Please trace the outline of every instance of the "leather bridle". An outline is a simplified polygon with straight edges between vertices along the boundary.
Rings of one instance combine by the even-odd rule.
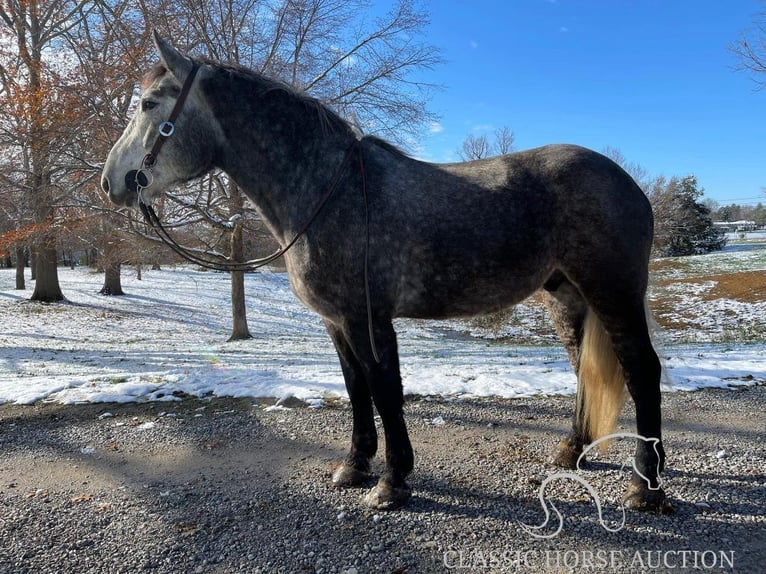
[[[175,104],[168,119],[160,124],[158,128],[158,135],[149,153],[146,154],[142,160],[141,167],[135,174],[135,181],[139,197],[139,204],[144,204],[141,191],[150,186],[153,180],[152,171],[161,150],[168,138],[174,134],[175,130],[175,123],[184,106],[199,68],[198,63],[193,63],[191,70],[184,82]]]

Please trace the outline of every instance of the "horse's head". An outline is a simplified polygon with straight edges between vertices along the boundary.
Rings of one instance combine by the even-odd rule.
[[[196,63],[181,54],[154,32],[154,43],[160,55],[160,63],[146,75],[142,84],[142,96],[134,116],[110,152],[103,170],[101,185],[113,202],[122,205],[137,206],[140,187],[144,201],[148,201],[174,184],[187,181],[204,173],[213,167],[213,160],[217,148],[219,128],[208,110],[198,84],[209,71],[202,65],[195,77],[190,75]],[[188,96],[181,95],[186,79],[190,78]],[[175,109],[177,116],[171,125],[167,123]],[[157,145],[159,139],[165,140]]]

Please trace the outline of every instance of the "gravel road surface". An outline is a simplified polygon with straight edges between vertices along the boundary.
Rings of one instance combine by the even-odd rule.
[[[223,399],[127,404],[0,406],[0,574],[155,573],[274,573],[589,572],[766,572],[766,386],[664,394],[665,444],[669,459],[663,481],[677,511],[673,516],[628,512],[622,529],[619,498],[628,480],[633,441],[620,441],[578,473],[602,501],[604,525],[599,522],[597,508],[584,485],[573,480],[550,480],[544,497],[563,514],[562,531],[548,539],[536,538],[522,525],[539,526],[546,518],[537,493],[546,478],[559,470],[547,464],[552,448],[567,430],[573,405],[572,397],[545,397],[510,400],[408,399],[405,411],[416,455],[416,469],[409,481],[416,494],[403,511],[376,513],[361,504],[362,490],[339,490],[329,487],[330,466],[345,455],[351,431],[351,410],[345,402],[316,409],[300,406],[267,409],[267,401]],[[628,407],[621,421],[621,431],[633,430],[633,412]],[[554,512],[541,533],[554,535],[559,522]]]

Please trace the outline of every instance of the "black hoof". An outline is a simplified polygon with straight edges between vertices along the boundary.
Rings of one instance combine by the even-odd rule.
[[[332,474],[332,486],[339,488],[347,488],[365,486],[369,483],[372,475],[367,470],[360,470],[344,461],[336,467]]]
[[[641,484],[631,483],[628,487],[622,499],[623,504],[626,508],[662,514],[675,514],[675,509],[661,488],[655,489],[650,489],[643,481]]]
[[[558,444],[553,454],[551,461],[556,466],[567,469],[577,469],[577,463],[579,458],[582,453],[582,449],[573,447],[567,440],[561,440]],[[581,468],[585,461],[585,456],[580,461]]]
[[[377,510],[395,510],[402,507],[410,498],[412,494],[411,489],[405,484],[400,487],[394,487],[386,481],[379,481],[377,485],[370,490],[364,497],[364,502],[370,507]]]

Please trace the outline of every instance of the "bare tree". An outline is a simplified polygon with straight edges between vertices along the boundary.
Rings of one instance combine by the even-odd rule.
[[[740,68],[751,73],[754,79],[761,88],[766,87],[766,12],[761,12],[754,17],[752,27],[743,31],[739,39],[731,46],[731,50],[737,55],[740,61]]]
[[[515,138],[513,131],[507,125],[494,131],[494,140],[491,142],[486,134],[476,135],[470,134],[464,139],[458,152],[459,157],[464,161],[468,161],[486,158],[492,156],[510,153],[513,149]]]
[[[611,146],[607,146],[601,152],[611,159],[626,171],[646,194],[649,194],[652,187],[657,185],[656,178],[651,178],[647,169],[635,162],[629,161],[619,149]]]
[[[0,146],[0,253],[14,253],[16,276],[16,290],[26,290],[26,285],[24,273],[27,257],[27,251],[32,243],[34,227],[31,221],[28,206],[28,198],[23,187],[23,175],[13,168],[19,161],[18,148],[14,146]]]
[[[187,49],[196,49],[222,62],[245,65],[284,82],[321,100],[346,118],[354,118],[362,130],[393,140],[406,148],[435,117],[426,108],[435,86],[419,79],[419,73],[441,63],[438,49],[424,40],[429,17],[416,0],[397,0],[385,15],[372,19],[369,0],[179,0],[163,10],[149,3],[165,0],[145,0],[153,22],[163,32]]]
[[[495,131],[495,149],[498,154],[504,154],[511,153],[514,148],[515,136],[512,130],[507,126],[503,126],[503,127]]]
[[[80,13],[81,24],[68,32],[65,50],[75,63],[81,82],[77,94],[79,107],[89,119],[81,131],[84,137],[69,148],[69,160],[80,175],[79,195],[72,198],[84,214],[96,220],[86,228],[90,235],[83,239],[99,256],[99,267],[104,269],[104,284],[99,292],[105,295],[123,295],[120,272],[122,264],[130,260],[136,261],[137,236],[126,232],[126,217],[114,208],[100,190],[101,165],[111,146],[124,128],[129,110],[135,99],[138,78],[149,63],[150,34],[142,11],[134,7],[136,3],[129,0],[99,0]]]
[[[465,161],[469,161],[482,159],[494,154],[491,153],[492,148],[486,135],[483,134],[478,136],[471,134],[466,137],[462,143],[459,152],[460,157]]]

